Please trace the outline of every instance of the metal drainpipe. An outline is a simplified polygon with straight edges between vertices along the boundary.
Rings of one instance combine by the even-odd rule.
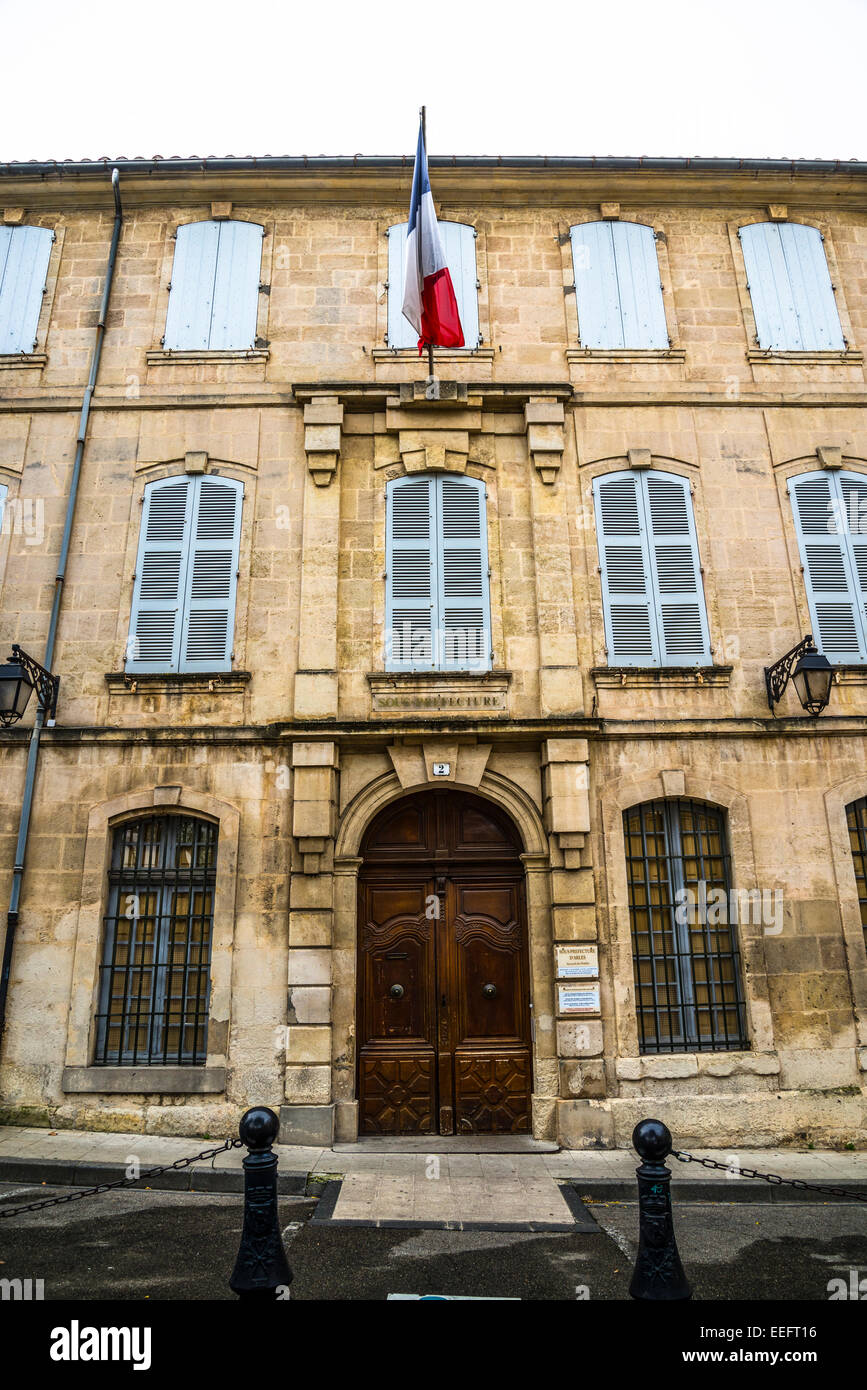
[[[119,171],[114,167],[111,177],[115,208],[115,217],[104,288],[87,384],[82,401],[75,455],[48,631],[42,665],[51,671],[61,602],[65,579],[83,456],[87,438],[91,403],[98,375],[120,234],[123,217],[119,189]],[[8,913],[0,983],[0,1044],[5,1026],[7,996],[30,822],[41,735],[45,720],[43,708],[38,707],[30,739]]]

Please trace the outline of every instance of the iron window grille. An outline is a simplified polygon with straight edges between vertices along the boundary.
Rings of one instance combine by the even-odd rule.
[[[100,979],[95,1065],[200,1065],[206,1060],[217,828],[214,823],[179,815],[146,816],[120,825],[114,833],[109,881],[108,913],[104,920],[104,945]]]
[[[847,806],[846,811],[852,856],[857,886],[862,928],[865,934],[865,946],[867,946],[867,798],[862,798]]]
[[[716,808],[690,800],[645,802],[624,812],[624,824],[637,1015],[641,1053],[741,1050],[748,1046],[736,923],[737,911],[732,912],[731,875],[724,814]],[[721,904],[716,889],[725,895]]]

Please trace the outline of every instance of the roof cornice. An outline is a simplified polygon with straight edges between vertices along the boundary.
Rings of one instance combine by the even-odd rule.
[[[640,205],[688,203],[758,205],[777,200],[795,206],[832,206],[867,211],[867,162],[858,161],[439,156],[429,159],[438,203],[574,207],[609,199]],[[199,203],[226,197],[243,204],[393,204],[408,200],[412,171],[411,157],[283,157],[23,162],[0,164],[0,200],[34,209],[110,205],[110,172],[119,168],[126,206]]]

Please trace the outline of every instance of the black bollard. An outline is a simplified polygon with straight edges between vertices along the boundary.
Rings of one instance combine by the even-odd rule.
[[[636,1171],[639,1191],[639,1244],[635,1268],[629,1290],[630,1296],[635,1299],[655,1301],[673,1301],[691,1299],[692,1292],[681,1263],[674,1235],[670,1191],[671,1173],[663,1161],[672,1149],[672,1139],[668,1128],[659,1120],[647,1119],[636,1125],[632,1137],[633,1146],[643,1161]]]
[[[229,1286],[242,1299],[277,1300],[277,1289],[287,1289],[293,1277],[287,1261],[279,1226],[276,1179],[278,1160],[271,1147],[279,1132],[279,1120],[274,1111],[266,1107],[255,1107],[244,1113],[239,1125],[240,1138],[250,1151],[243,1161],[245,1180],[243,1227],[239,1249]]]

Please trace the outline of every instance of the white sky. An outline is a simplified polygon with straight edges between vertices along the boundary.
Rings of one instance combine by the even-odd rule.
[[[525,0],[355,0],[0,0],[2,107],[0,160],[189,155],[412,154],[419,104],[427,103],[430,154],[675,155],[867,159],[867,0]]]

